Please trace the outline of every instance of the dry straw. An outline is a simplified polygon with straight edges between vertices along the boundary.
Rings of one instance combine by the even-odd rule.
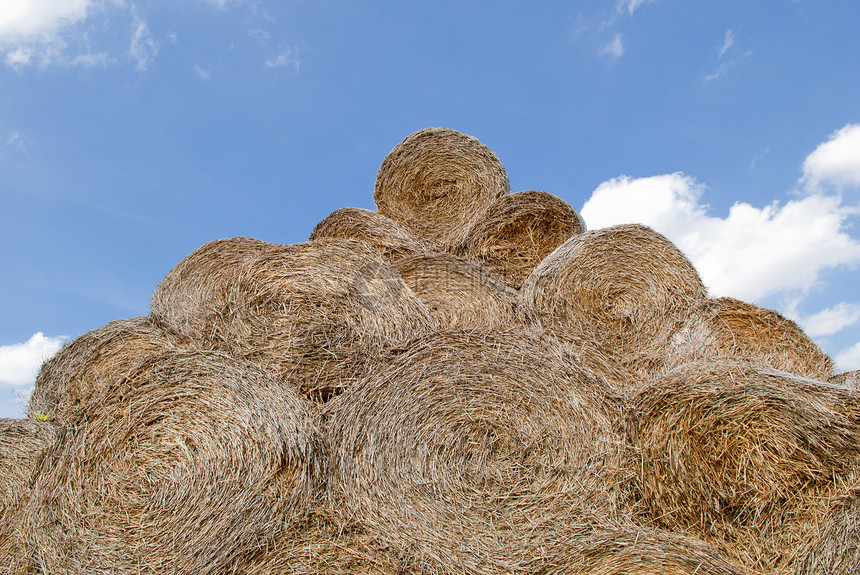
[[[852,370],[831,376],[828,380],[831,383],[842,386],[849,387],[856,390],[860,390],[860,370]]]
[[[860,462],[860,399],[855,391],[759,366],[741,358],[722,358],[684,364],[631,393],[627,403],[627,429],[631,447],[628,468],[632,471],[635,496],[643,519],[673,531],[688,532],[725,545],[739,560],[758,572],[768,572],[793,553],[804,538],[805,524],[814,519],[817,502],[831,497],[838,478],[847,478]]]
[[[685,323],[672,337],[666,351],[666,370],[691,360],[714,358],[726,356],[742,356],[771,367],[810,378],[826,380],[832,376],[834,366],[831,360],[803,331],[797,324],[773,310],[751,304],[733,298],[723,297],[705,301],[692,313]]]
[[[168,332],[153,322],[150,317],[136,317],[128,319],[116,320],[80,336],[64,346],[51,358],[45,362],[38,373],[28,407],[28,414],[32,417],[41,417],[63,426],[71,424],[78,406],[100,392],[102,388],[123,378],[140,363],[149,357],[171,350],[187,348],[191,343],[186,339]]]
[[[541,191],[526,191],[500,197],[493,201],[484,215],[474,223],[468,231],[460,251],[465,257],[480,261],[493,273],[515,288],[519,288],[525,279],[542,260],[571,236],[581,233],[586,229],[585,223],[572,206],[557,196]]]
[[[390,263],[404,257],[432,251],[431,245],[420,239],[414,234],[393,220],[377,212],[358,208],[348,207],[336,210],[316,225],[310,235],[310,240],[331,239],[352,239],[362,241],[371,245],[381,253],[384,259]]]
[[[520,293],[523,307],[533,309],[551,322],[556,322],[582,332],[619,357],[621,361],[639,373],[647,373],[661,354],[663,345],[691,310],[705,299],[706,291],[696,270],[687,258],[665,237],[645,226],[634,224],[615,226],[586,232],[573,236],[544,259],[525,281]]]
[[[560,528],[604,519],[620,514],[618,487],[620,439],[615,426],[620,404],[605,382],[571,360],[565,347],[511,333],[448,331],[422,337],[396,350],[365,379],[325,406],[331,448],[329,491],[344,521],[361,523],[378,544],[396,557],[409,557],[417,573],[488,573],[515,572],[525,566],[539,545],[555,545]]]
[[[432,253],[411,256],[398,260],[392,264],[409,287],[426,306],[435,320],[436,326],[441,329],[500,328],[517,324],[517,293],[508,286],[494,279],[478,264],[448,253]]]
[[[796,575],[856,575],[860,570],[860,487],[856,486],[851,492],[832,500],[822,515],[816,529],[802,542],[796,554],[797,558],[794,562],[792,573]]]
[[[428,128],[411,134],[393,148],[383,161],[377,174],[374,191],[374,199],[378,212],[405,226],[420,237],[447,249],[459,244],[465,231],[487,208],[493,200],[510,192],[509,180],[502,164],[493,152],[475,138],[453,130],[442,128]]]
[[[26,419],[0,419],[0,572],[12,575],[25,574],[34,572],[34,568],[29,562],[20,539],[19,526],[22,510],[30,498],[33,474],[45,452],[55,444],[59,435],[59,427],[48,422]]]
[[[122,382],[113,385],[83,408],[83,416],[43,460],[25,520],[28,547],[47,574],[124,574],[153,573],[206,574],[224,573],[239,559],[270,544],[277,533],[293,519],[302,519],[317,494],[322,462],[322,442],[307,401],[273,381],[255,366],[216,352],[170,352],[144,362]]]
[[[161,321],[207,347],[225,351],[263,366],[274,378],[296,386],[309,397],[325,400],[349,385],[361,372],[376,350],[431,328],[432,321],[428,311],[375,249],[365,243],[352,240],[320,240],[292,245],[270,245],[258,252],[234,258],[222,252],[230,247],[222,241],[219,249],[221,265],[205,257],[213,248],[208,245],[201,248],[202,254],[192,254],[171,271],[153,295],[152,314]]]

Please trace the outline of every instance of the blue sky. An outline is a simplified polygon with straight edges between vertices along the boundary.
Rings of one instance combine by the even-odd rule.
[[[714,295],[730,295],[778,310],[799,322],[844,369],[860,369],[860,300],[856,288],[860,258],[860,44],[858,3],[778,0],[690,2],[663,0],[559,2],[406,2],[182,0],[172,3],[123,0],[34,0],[0,3],[0,303],[0,416],[17,416],[39,361],[64,342],[114,319],[148,314],[151,294],[167,272],[186,255],[211,239],[243,235],[281,243],[304,242],[316,222],[345,205],[371,208],[375,174],[386,154],[410,132],[439,125],[474,135],[497,154],[509,174],[512,191],[540,189],[563,197],[582,213],[590,229],[634,220],[651,225],[674,240],[694,261]]]

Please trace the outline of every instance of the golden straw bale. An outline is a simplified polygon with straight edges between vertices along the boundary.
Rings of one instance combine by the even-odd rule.
[[[663,531],[621,524],[616,526],[597,526],[568,536],[558,550],[553,549],[554,556],[547,556],[544,562],[550,566],[539,573],[547,575],[742,575],[745,571],[730,562],[717,551],[703,542]]]
[[[550,541],[561,527],[617,516],[623,511],[619,485],[621,438],[616,426],[620,403],[604,381],[572,361],[566,348],[513,333],[478,331],[447,331],[427,335],[397,349],[361,381],[326,405],[323,412],[331,447],[329,489],[336,510],[348,521],[359,521],[379,544],[397,557],[409,557],[421,573],[484,573],[515,572],[534,550],[528,542]]]
[[[273,245],[232,265],[213,266],[204,258],[193,253],[170,272],[153,296],[152,313],[162,322],[204,346],[225,351],[263,366],[275,379],[298,386],[302,392],[316,399],[327,399],[349,385],[376,349],[406,339],[432,327],[430,313],[376,250],[367,244],[353,240],[319,240],[293,245]],[[197,265],[204,267],[198,272],[188,272],[187,267]],[[190,283],[182,280],[187,274],[197,279]]]
[[[524,280],[544,258],[570,237],[586,230],[585,223],[573,207],[561,198],[542,191],[524,191],[500,197],[493,201],[484,215],[473,223],[467,232],[460,252],[466,257],[480,261],[493,273],[515,288],[520,288]]]
[[[820,523],[810,535],[801,541],[792,566],[794,575],[855,575],[860,572],[860,487],[856,486],[850,492],[832,500],[820,516]]]
[[[741,562],[760,572],[768,572],[796,549],[810,509],[830,494],[838,477],[849,477],[860,461],[860,397],[856,391],[760,366],[740,357],[696,361],[684,364],[632,392],[625,402],[629,448],[628,469],[632,472],[634,492],[642,519],[670,530],[688,532],[709,541],[722,543]]]
[[[121,379],[140,363],[149,357],[171,350],[187,348],[190,344],[187,339],[169,332],[158,325],[148,315],[126,319],[115,320],[102,327],[89,331],[66,344],[51,358],[43,364],[37,376],[28,407],[29,417],[45,417],[60,425],[69,425],[76,409],[81,403],[85,403],[102,388]]]
[[[431,245],[419,238],[407,229],[391,219],[377,212],[358,208],[348,207],[336,210],[316,225],[310,235],[310,240],[331,239],[352,239],[362,241],[376,248],[389,263],[404,257],[432,251]]]
[[[307,401],[280,385],[255,366],[217,352],[169,352],[141,363],[124,381],[111,385],[84,407],[82,419],[67,430],[62,441],[43,459],[25,518],[25,535],[29,550],[46,572],[60,574],[135,574],[142,573],[210,574],[223,573],[240,558],[267,546],[292,519],[303,519],[310,504],[319,496],[323,442]]]
[[[34,573],[35,569],[30,563],[21,543],[18,529],[22,511],[30,497],[33,474],[45,452],[57,442],[60,428],[49,422],[27,419],[0,419],[0,572],[16,575]]]
[[[853,370],[833,375],[827,380],[833,384],[860,390],[860,370]]]
[[[665,343],[692,308],[705,299],[706,291],[696,270],[687,258],[666,238],[646,226],[632,224],[615,226],[581,233],[573,236],[544,259],[525,281],[520,292],[523,307],[533,309],[549,321],[569,326],[593,338],[601,345],[618,356],[623,363],[638,372],[648,372],[661,353]]]
[[[665,351],[666,358],[665,369],[693,360],[732,356],[746,357],[755,362],[806,377],[826,380],[832,375],[834,366],[831,360],[802,330],[797,324],[773,310],[751,304],[730,297],[722,297],[707,300],[694,310],[680,329],[672,337]]]
[[[373,196],[378,212],[400,223],[422,238],[447,249],[460,244],[466,230],[487,208],[494,199],[510,193],[509,181],[503,166],[495,154],[477,139],[454,130],[442,128],[427,128],[411,134],[393,148],[383,161],[377,174]]]
[[[427,306],[439,329],[465,329],[474,328],[497,329],[518,323],[516,308],[518,298],[516,292],[506,285],[494,279],[478,264],[448,253],[430,253],[411,256],[396,261],[392,264],[412,291]]]

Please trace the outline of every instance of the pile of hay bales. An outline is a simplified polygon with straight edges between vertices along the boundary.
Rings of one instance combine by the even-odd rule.
[[[860,573],[860,394],[857,373],[835,374],[833,362],[794,323],[771,310],[729,298],[710,298],[693,264],[666,237],[641,224],[588,230],[576,210],[558,196],[533,190],[511,194],[502,162],[477,139],[452,130],[432,127],[406,137],[381,162],[373,195],[378,210],[340,208],[316,225],[307,243],[284,245],[248,238],[215,239],[188,255],[157,285],[149,316],[117,320],[75,339],[42,366],[25,419],[0,422],[0,570],[24,574],[405,574],[688,575]]]

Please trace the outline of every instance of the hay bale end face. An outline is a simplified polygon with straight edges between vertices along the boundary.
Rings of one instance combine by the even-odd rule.
[[[215,352],[170,352],[141,364],[125,381],[111,386],[84,408],[84,416],[43,459],[24,520],[26,542],[37,563],[56,574],[104,573],[125,574],[149,573],[206,574],[223,573],[243,557],[268,545],[291,521],[307,515],[309,503],[317,497],[322,471],[322,441],[306,400],[279,385],[254,366]]]
[[[468,258],[478,260],[513,288],[520,288],[525,279],[543,259],[570,237],[586,230],[585,223],[573,207],[561,198],[542,191],[524,191],[499,197],[490,204],[487,211],[470,227],[458,252]]]
[[[432,251],[432,246],[393,220],[379,213],[364,209],[348,207],[336,210],[316,225],[310,235],[310,240],[335,239],[351,239],[365,242],[378,250],[384,259],[390,263],[401,258]]]
[[[705,539],[722,541],[754,568],[779,561],[780,556],[791,555],[795,549],[773,548],[781,539],[773,533],[798,528],[792,521],[807,520],[797,511],[812,507],[833,485],[836,477],[847,477],[860,463],[860,399],[857,392],[752,364],[741,357],[686,363],[632,392],[626,402],[628,438],[630,445],[628,467],[634,474],[634,489],[643,519],[669,530],[692,532]]]
[[[722,297],[707,300],[695,309],[684,323],[672,337],[665,352],[665,370],[693,360],[731,356],[741,356],[776,369],[815,379],[828,380],[833,375],[834,363],[802,330],[797,324],[773,310],[751,304],[730,297]]]
[[[82,335],[65,345],[51,358],[43,364],[37,376],[28,406],[28,416],[48,418],[56,424],[65,426],[73,422],[77,408],[110,384],[121,380],[140,363],[148,358],[170,350],[186,349],[192,344],[188,339],[169,332],[158,325],[149,317],[141,316],[128,319],[116,320]]]
[[[447,253],[433,253],[412,256],[396,261],[392,264],[407,285],[424,304],[434,318],[438,329],[501,329],[519,324],[516,308],[518,298],[516,292],[506,285],[494,279],[480,265]]]
[[[502,164],[492,151],[475,138],[447,128],[428,128],[412,134],[399,143],[384,159],[377,174],[373,196],[378,212],[400,223],[422,238],[440,247],[448,249],[461,243],[464,233],[476,218],[483,214],[494,199],[510,193],[509,180]]]
[[[692,310],[706,298],[706,291],[696,270],[684,254],[666,238],[646,226],[635,224],[616,226],[584,232],[573,236],[544,259],[525,281],[520,293],[523,307],[532,309],[550,321],[559,322],[595,339],[602,346],[616,354],[624,364],[640,372],[650,372],[669,337]]]
[[[365,243],[352,240],[318,240],[295,245],[271,245],[229,266],[222,266],[209,280],[213,285],[175,281],[170,273],[153,298],[153,315],[206,347],[225,351],[263,366],[275,379],[295,386],[314,399],[326,400],[348,386],[361,372],[376,350],[409,338],[432,327],[430,313],[375,249]],[[185,267],[198,261],[196,257],[181,262],[177,275],[187,274]],[[184,301],[178,309],[170,308],[171,302]]]
[[[619,401],[604,382],[574,362],[563,347],[511,333],[449,331],[425,336],[396,350],[369,375],[325,407],[331,454],[330,488],[336,509],[349,521],[357,521],[392,554],[411,557],[420,572],[432,573],[516,571],[514,565],[526,566],[534,542],[553,538],[561,526],[619,514],[618,482],[620,439],[614,426]]]

